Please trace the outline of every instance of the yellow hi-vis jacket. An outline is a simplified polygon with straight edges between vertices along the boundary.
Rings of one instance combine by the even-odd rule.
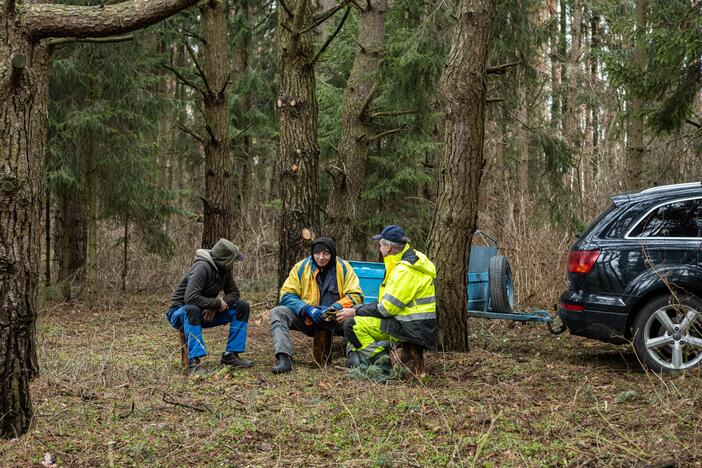
[[[384,258],[386,273],[379,290],[379,301],[375,304],[368,304],[359,308],[356,314],[360,316],[369,315],[381,318],[381,330],[401,340],[415,343],[434,350],[436,339],[436,304],[435,289],[436,267],[424,254],[413,249],[407,244],[402,251],[394,255],[389,255]]]
[[[312,257],[307,257],[295,265],[291,270],[288,277],[281,288],[279,298],[279,304],[288,307],[299,316],[307,305],[319,306],[320,298],[320,293],[316,278],[318,271],[316,264],[312,261]],[[357,276],[349,262],[337,257],[335,266],[336,282],[340,299],[336,302],[342,307],[346,308],[363,303],[363,293]]]

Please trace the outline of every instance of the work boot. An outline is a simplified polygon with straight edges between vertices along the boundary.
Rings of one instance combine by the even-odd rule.
[[[247,367],[251,367],[253,364],[253,362],[249,360],[241,358],[238,353],[234,352],[228,352],[223,354],[221,360],[221,364],[230,366],[235,367],[240,367],[242,368]]]
[[[193,359],[195,360],[189,361],[187,370],[189,377],[196,378],[204,376],[208,373],[206,371],[200,364],[200,359]]]
[[[290,356],[284,353],[277,353],[276,356],[277,361],[276,365],[272,369],[273,374],[278,374],[290,372],[292,369],[292,361]]]
[[[360,361],[360,357],[357,351],[349,351],[347,354],[346,366],[349,368],[359,368],[361,364]]]

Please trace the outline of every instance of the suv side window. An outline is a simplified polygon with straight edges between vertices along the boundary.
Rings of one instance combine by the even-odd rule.
[[[637,226],[630,231],[628,237],[674,238],[698,238],[702,237],[702,199],[694,199],[677,201],[660,206],[654,209],[639,222]]]

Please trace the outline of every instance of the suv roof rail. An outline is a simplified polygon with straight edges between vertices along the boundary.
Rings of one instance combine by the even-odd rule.
[[[685,183],[665,185],[652,187],[644,190],[639,193],[643,193],[642,194],[674,189],[681,189],[698,187],[702,187],[702,182],[693,182],[689,183]]]

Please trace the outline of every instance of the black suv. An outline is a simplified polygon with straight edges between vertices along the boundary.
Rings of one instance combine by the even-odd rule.
[[[656,372],[683,370],[698,366],[702,360],[702,225],[702,182],[655,187],[638,193],[613,196],[611,205],[588,227],[571,248],[568,260],[568,289],[561,295],[559,315],[572,334],[614,343],[633,342],[635,351],[641,362]]]

